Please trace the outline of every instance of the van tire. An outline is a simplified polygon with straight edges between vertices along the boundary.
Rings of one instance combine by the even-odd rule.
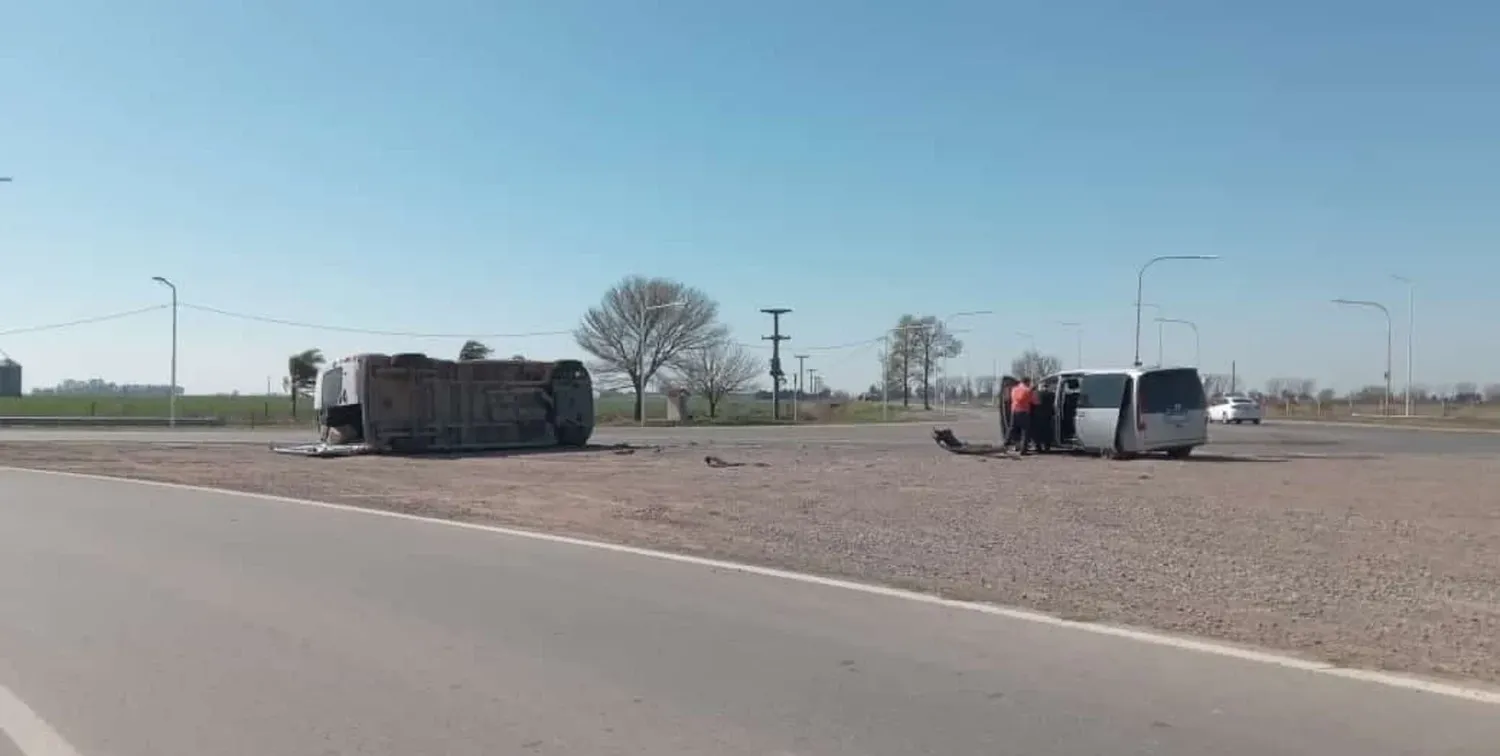
[[[1166,450],[1166,455],[1169,459],[1180,460],[1187,459],[1195,448],[1191,446],[1184,446],[1182,447],[1177,447]]]
[[[1251,421],[1253,425],[1257,425],[1257,426],[1261,424],[1261,420],[1259,419],[1255,419]]]

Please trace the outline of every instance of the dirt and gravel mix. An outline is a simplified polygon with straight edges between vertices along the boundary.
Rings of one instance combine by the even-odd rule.
[[[609,451],[493,457],[305,459],[245,446],[174,447],[145,444],[0,444],[0,464],[118,475],[310,498],[432,516],[540,529],[905,586],[951,596],[1032,607],[1076,619],[1137,625],[1295,651],[1341,664],[1500,681],[1500,459],[1482,457],[1286,458],[1116,462],[1066,457],[987,459],[949,455],[936,448],[822,444],[720,447],[687,445],[622,454]],[[709,453],[744,466],[716,467],[704,463]]]

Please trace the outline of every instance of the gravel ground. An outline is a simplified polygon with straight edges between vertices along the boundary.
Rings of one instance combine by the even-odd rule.
[[[1032,607],[1076,619],[1137,625],[1287,650],[1346,665],[1500,681],[1500,505],[1500,459],[1489,457],[1237,457],[1119,462],[1066,457],[988,459],[866,445],[739,446],[685,445],[623,454],[609,451],[456,458],[299,459],[248,447],[174,447],[155,444],[0,444],[0,464],[118,475],[319,499],[425,515],[534,528],[893,584],[959,597]],[[746,465],[716,469],[704,463],[706,453]]]

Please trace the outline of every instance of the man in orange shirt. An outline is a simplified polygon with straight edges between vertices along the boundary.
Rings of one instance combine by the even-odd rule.
[[[1027,376],[1011,389],[1009,398],[1011,414],[1009,431],[1005,445],[1017,449],[1022,455],[1026,455],[1031,414],[1036,398],[1031,379]]]

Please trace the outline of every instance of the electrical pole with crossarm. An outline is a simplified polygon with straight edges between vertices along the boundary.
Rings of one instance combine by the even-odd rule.
[[[779,327],[781,315],[792,312],[791,308],[762,308],[760,312],[773,316],[773,333],[769,336],[763,336],[762,339],[771,341],[773,350],[770,366],[770,374],[772,381],[773,421],[779,421],[780,391],[781,384],[784,378],[779,352],[780,342],[790,340],[789,336],[782,334]]]

